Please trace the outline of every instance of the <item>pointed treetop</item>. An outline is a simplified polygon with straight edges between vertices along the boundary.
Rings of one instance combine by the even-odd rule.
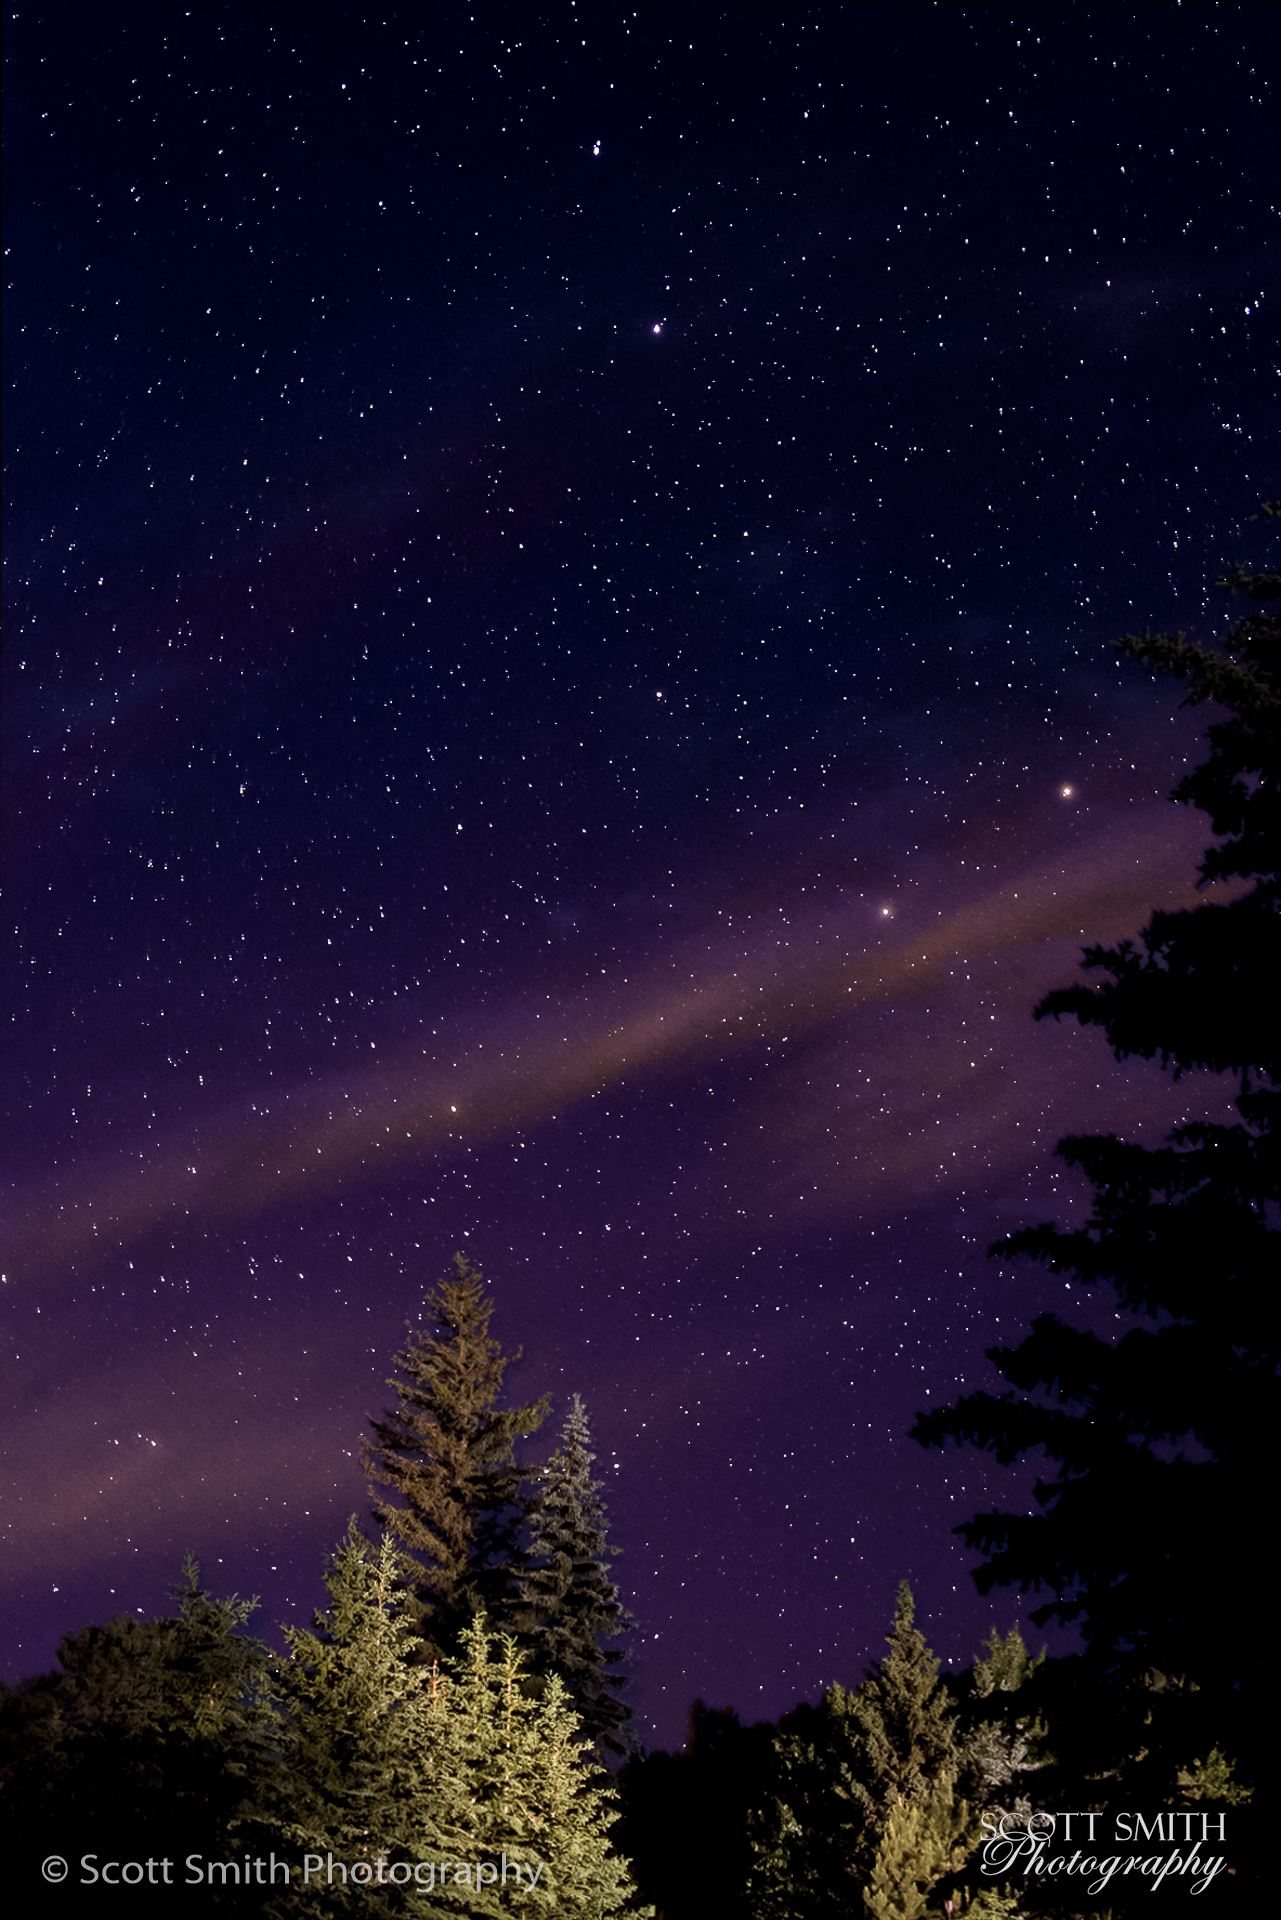
[[[493,1303],[480,1270],[461,1252],[454,1256],[454,1271],[428,1291],[423,1326],[410,1325],[391,1380],[397,1405],[372,1421],[363,1461],[378,1522],[418,1563],[417,1585],[426,1636],[438,1652],[448,1651],[475,1610],[484,1609],[499,1626],[508,1623],[523,1559],[523,1484],[514,1451],[516,1441],[537,1431],[547,1414],[548,1399],[515,1408],[501,1405],[505,1373],[520,1353],[506,1354],[490,1332]]]
[[[530,1565],[522,1584],[521,1624],[541,1673],[559,1673],[590,1738],[617,1756],[631,1750],[630,1711],[622,1697],[624,1654],[619,1643],[633,1626],[619,1595],[610,1564],[619,1551],[608,1541],[608,1524],[601,1489],[592,1472],[594,1454],[586,1407],[580,1395],[572,1395],[557,1448],[538,1475],[530,1528]]]

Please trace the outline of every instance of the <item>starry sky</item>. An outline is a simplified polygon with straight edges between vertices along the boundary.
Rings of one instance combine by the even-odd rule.
[[[1198,719],[1109,643],[1134,627],[1224,625],[1210,582],[1253,538],[1247,516],[1279,485],[1275,420],[1275,18],[1240,6],[402,7],[318,19],[278,6],[92,7],[18,6],[7,69],[8,566],[4,776],[7,921],[0,1611],[8,1678],[50,1662],[59,1633],[118,1611],[159,1608],[188,1547],[215,1588],[261,1593],[264,1626],[311,1611],[324,1554],[365,1499],[357,1453],[403,1328],[458,1246],[485,1268],[521,1394],[587,1397],[637,1635],[635,1689],[647,1737],[677,1741],[694,1695],[759,1716],[863,1671],[907,1575],[936,1649],[962,1660],[1018,1600],[979,1600],[952,1524],[1013,1484],[981,1459],[926,1454],[905,1436],[916,1410],[991,1379],[982,1353],[1044,1306],[1093,1313],[1057,1280],[985,1261],[999,1232],[1083,1206],[1049,1152],[1072,1129],[1160,1129],[1208,1094],[1111,1061],[1097,1036],[1031,1021],[1034,999],[1070,978],[1082,943],[1137,929],[1152,906],[1189,898],[1205,824],[1164,799],[1198,742]]]

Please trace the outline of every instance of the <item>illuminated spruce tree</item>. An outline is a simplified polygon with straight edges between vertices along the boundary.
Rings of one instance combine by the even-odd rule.
[[[958,1786],[964,1798],[981,1811],[1014,1809],[1026,1803],[1030,1774],[1046,1766],[1046,1726],[1032,1704],[1034,1685],[1045,1661],[1045,1652],[1031,1656],[1017,1625],[1003,1635],[993,1628],[982,1652],[959,1682]]]
[[[877,1851],[864,1893],[865,1910],[871,1920],[924,1920],[934,1887],[960,1864],[964,1853],[957,1847],[963,1817],[957,1808],[954,1772],[949,1766],[921,1784],[912,1795],[893,1794],[886,1808]]]
[[[868,1828],[879,1835],[894,1803],[918,1796],[955,1763],[955,1712],[939,1676],[939,1665],[915,1621],[914,1599],[906,1581],[899,1584],[886,1652],[863,1686],[851,1697],[849,1712],[858,1756],[852,1789],[863,1809]]]
[[[411,1567],[387,1535],[374,1547],[353,1523],[326,1571],[328,1603],[310,1630],[290,1630],[282,1691],[288,1726],[285,1805],[278,1836],[296,1854],[332,1854],[336,1860],[381,1862],[389,1881],[378,1892],[378,1910],[429,1920],[473,1920],[510,1913],[555,1916],[555,1920],[602,1920],[621,1911],[639,1915],[629,1868],[612,1844],[616,1813],[612,1784],[595,1761],[559,1678],[551,1675],[536,1698],[529,1686],[525,1656],[510,1635],[492,1635],[480,1614],[463,1630],[455,1657],[427,1666],[419,1657]],[[368,1887],[338,1878],[324,1886],[325,1912],[363,1914],[371,1910]],[[315,1911],[315,1892],[297,1883],[272,1903],[273,1916]],[[441,1870],[425,1877],[415,1870],[425,1862]]]
[[[424,1638],[437,1655],[452,1651],[473,1615],[482,1611],[499,1628],[509,1624],[517,1604],[524,1557],[525,1500],[514,1443],[536,1432],[547,1415],[549,1400],[513,1407],[500,1405],[506,1371],[521,1355],[506,1355],[489,1330],[494,1307],[480,1271],[458,1252],[452,1276],[441,1281],[427,1297],[424,1327],[410,1326],[392,1378],[396,1407],[372,1421],[363,1464],[374,1491],[373,1509],[384,1530],[415,1559]]]
[[[751,1910],[763,1920],[788,1920],[802,1912],[811,1920],[862,1912],[867,1901],[878,1920],[917,1920],[935,1883],[963,1864],[968,1816],[955,1791],[959,1755],[955,1711],[935,1658],[915,1622],[911,1589],[900,1584],[885,1654],[857,1691],[834,1685],[817,1708],[801,1708],[779,1726],[775,1797],[756,1819]]]
[[[282,1671],[282,1694],[288,1730],[287,1790],[282,1811],[281,1838],[298,1853],[332,1853],[339,1859],[406,1858],[431,1787],[425,1761],[424,1716],[432,1676],[417,1660],[416,1607],[410,1582],[413,1569],[387,1536],[375,1547],[362,1536],[354,1518],[325,1572],[328,1603],[309,1629],[286,1629],[289,1658]],[[336,1912],[364,1911],[369,1893],[332,1886],[327,1892]]]
[[[536,1697],[528,1684],[526,1657],[511,1635],[492,1635],[480,1615],[461,1635],[460,1649],[426,1693],[422,1753],[432,1782],[413,1849],[419,1859],[443,1859],[485,1872],[448,1880],[416,1898],[411,1909],[424,1920],[515,1914],[547,1916],[547,1920],[602,1920],[624,1912],[639,1920],[653,1920],[652,1910],[639,1906],[628,1865],[612,1845],[617,1813],[613,1786],[597,1763],[558,1676],[551,1675]]]

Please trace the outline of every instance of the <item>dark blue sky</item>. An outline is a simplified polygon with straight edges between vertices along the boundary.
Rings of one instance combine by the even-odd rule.
[[[188,1546],[216,1586],[261,1592],[268,1622],[315,1604],[322,1556],[364,1497],[355,1455],[405,1319],[460,1245],[485,1267],[523,1391],[587,1397],[640,1638],[637,1689],[651,1727],[674,1739],[695,1693],[759,1714],[863,1671],[906,1573],[939,1651],[960,1659],[1017,1601],[979,1602],[950,1526],[1004,1478],[980,1462],[925,1455],[903,1436],[917,1408],[987,1378],[983,1354],[1063,1284],[989,1268],[982,1248],[1003,1229],[1081,1203],[1048,1156],[1064,1131],[1158,1124],[1221,1093],[1111,1064],[1096,1036],[1034,1027],[1028,1010],[1089,939],[1125,932],[1188,890],[1204,829],[1163,800],[1196,742],[1195,721],[1108,644],[1129,627],[1222,625],[1210,582],[1252,539],[1247,515],[1277,487],[1273,19],[1263,7],[915,7],[404,9],[318,25],[290,9],[22,8],[10,22],[7,72],[8,596],[4,845],[14,946],[7,1085],[2,1617],[14,1673],[49,1660],[58,1632],[123,1608],[154,1608]]]

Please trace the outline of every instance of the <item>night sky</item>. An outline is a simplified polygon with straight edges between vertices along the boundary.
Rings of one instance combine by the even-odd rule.
[[[1133,627],[1225,625],[1211,581],[1255,540],[1247,518],[1279,482],[1275,422],[1276,16],[1241,6],[405,7],[327,14],[266,6],[19,6],[8,29],[8,618],[5,666],[5,861],[13,962],[6,991],[1,1616],[8,1677],[49,1664],[59,1633],[120,1611],[159,1609],[189,1547],[215,1590],[261,1593],[265,1628],[318,1604],[322,1558],[366,1498],[357,1453],[407,1319],[460,1246],[485,1269],[520,1395],[586,1396],[638,1639],[635,1682],[647,1736],[677,1741],[695,1694],[758,1717],[864,1671],[906,1575],[935,1648],[957,1661],[1020,1602],[978,1598],[953,1523],[1016,1482],[978,1457],[929,1455],[904,1436],[917,1409],[992,1379],[982,1354],[1044,1306],[1098,1314],[1061,1281],[984,1259],[998,1233],[1084,1204],[1049,1154],[1069,1130],[1159,1128],[1217,1095],[1112,1062],[1099,1035],[1032,1022],[1037,995],[1072,978],[1078,949],[1189,895],[1206,824],[1166,803],[1201,723],[1109,643]]]

